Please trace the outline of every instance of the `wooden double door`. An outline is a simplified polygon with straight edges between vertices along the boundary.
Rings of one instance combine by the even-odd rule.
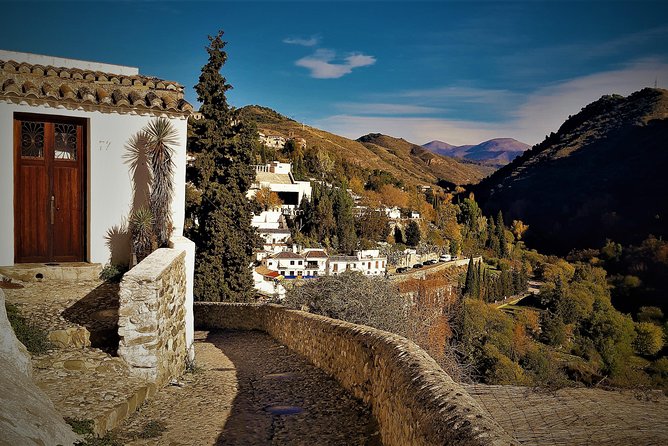
[[[84,260],[85,222],[85,161],[86,121],[82,119],[17,113],[14,117],[14,189],[15,263],[50,262],[75,262]]]

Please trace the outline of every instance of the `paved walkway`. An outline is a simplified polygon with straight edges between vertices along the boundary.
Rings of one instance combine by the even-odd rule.
[[[545,446],[642,446],[668,445],[668,399],[660,392],[609,391],[589,388],[566,388],[555,391],[512,386],[475,385],[464,385],[470,395],[480,403],[505,430],[516,438],[522,445]]]
[[[126,445],[263,445],[282,445],[381,446],[376,425],[368,409],[339,386],[335,381],[263,332],[197,332],[196,352],[199,372],[184,375],[182,386],[170,386],[162,390],[116,431]],[[138,438],[150,422],[162,421],[164,429],[158,438],[144,439]]]

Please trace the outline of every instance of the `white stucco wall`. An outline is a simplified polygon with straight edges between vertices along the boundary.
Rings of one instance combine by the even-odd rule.
[[[0,265],[11,265],[14,261],[14,223],[13,212],[14,206],[13,116],[14,112],[35,113],[88,118],[88,139],[87,144],[88,218],[87,231],[86,260],[95,263],[109,263],[110,253],[105,238],[109,229],[120,224],[127,218],[131,208],[132,196],[132,182],[129,170],[123,159],[126,144],[131,136],[140,130],[155,116],[53,108],[48,106],[34,106],[24,103],[16,104],[0,100]],[[170,119],[178,131],[180,143],[175,154],[175,187],[172,207],[174,230],[173,236],[181,236],[183,232],[185,201],[185,182],[187,118],[180,117]]]

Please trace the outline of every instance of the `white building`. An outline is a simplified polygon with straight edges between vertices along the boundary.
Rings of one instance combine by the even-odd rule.
[[[387,263],[387,257],[381,256],[379,250],[364,250],[357,252],[358,261],[357,264],[358,269],[365,275],[381,276],[385,274]]]
[[[184,100],[183,87],[177,83],[139,74],[138,68],[0,50],[0,210],[0,265],[56,262],[127,263],[130,259],[130,237],[124,224],[137,202],[133,187],[137,180],[131,176],[126,158],[128,142],[158,116],[167,118],[176,129],[178,142],[174,147],[174,192],[172,204],[173,239],[178,247],[186,249],[188,270],[187,300],[189,325],[187,332],[190,344],[192,340],[192,288],[194,245],[182,237],[184,223],[187,119],[193,107]]]
[[[259,139],[262,144],[269,148],[280,149],[284,148],[287,140],[283,137],[279,135],[266,135],[262,133],[259,133]]]
[[[262,260],[263,265],[269,270],[274,271],[286,278],[315,278],[324,275],[338,275],[347,271],[358,272],[365,275],[381,276],[385,274],[387,263],[387,258],[380,255],[379,250],[365,250],[359,251],[353,256],[338,255],[329,257],[324,250],[317,248],[303,249],[300,253],[288,252],[281,252],[267,257]]]
[[[291,232],[287,225],[285,218],[281,211],[264,211],[259,215],[253,215],[251,225],[258,229],[258,233],[263,240],[263,250],[267,253],[274,253],[289,250],[289,240],[291,236]]]
[[[305,197],[311,199],[312,189],[310,181],[296,181],[292,175],[290,163],[282,163],[274,161],[268,164],[255,166],[256,170],[256,179],[248,193],[249,198],[254,197],[258,190],[262,188],[268,188],[279,196],[283,203],[282,208],[284,212],[293,213]]]
[[[260,267],[254,268],[252,274],[254,282],[254,288],[261,294],[268,297],[276,298],[282,300],[285,296],[286,290],[280,283],[278,279],[278,273],[270,270],[262,265]]]
[[[278,272],[280,276],[287,278],[295,278],[303,276],[306,265],[306,261],[303,256],[289,251],[281,252],[265,259],[265,264],[268,269]]]
[[[329,257],[325,251],[320,249],[305,249],[303,252],[306,263],[305,274],[308,277],[316,277],[324,275],[327,273],[327,265]]]
[[[401,212],[399,208],[398,207],[394,207],[390,208],[391,207],[386,207],[383,209],[388,218],[392,220],[397,220],[401,219]]]

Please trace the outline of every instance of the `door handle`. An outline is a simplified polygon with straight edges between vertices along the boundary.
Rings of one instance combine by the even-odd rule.
[[[51,224],[53,225],[55,221],[55,197],[53,194],[51,197],[51,203],[50,216]]]

